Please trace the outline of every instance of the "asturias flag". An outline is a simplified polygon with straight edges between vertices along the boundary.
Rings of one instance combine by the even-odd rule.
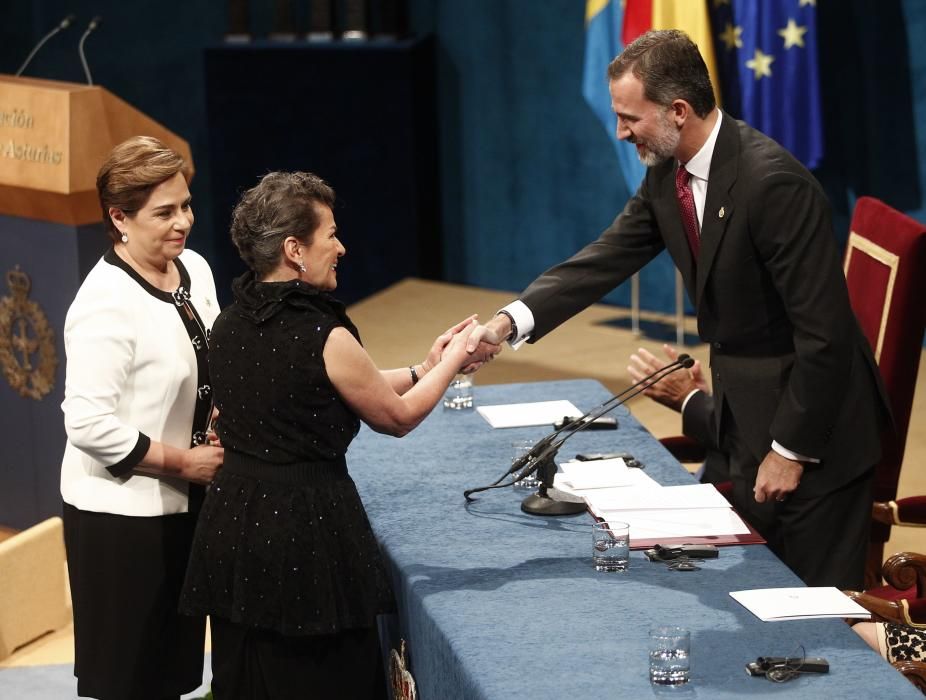
[[[586,0],[586,36],[582,92],[585,99],[609,135],[615,147],[621,171],[629,192],[633,194],[639,186],[646,169],[639,160],[634,146],[626,142],[619,141],[616,136],[616,118],[612,110],[607,75],[607,68],[612,59],[623,49],[620,38],[623,19],[623,10],[619,0]]]

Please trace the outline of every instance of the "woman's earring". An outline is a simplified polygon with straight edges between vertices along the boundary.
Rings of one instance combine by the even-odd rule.
[[[300,260],[298,265],[300,272],[306,272],[307,270],[303,260]]]
[[[121,234],[121,241],[123,244],[127,244],[129,239],[127,233],[123,232]]]

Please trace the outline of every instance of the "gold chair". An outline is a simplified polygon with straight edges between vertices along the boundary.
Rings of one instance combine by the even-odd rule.
[[[29,528],[0,543],[0,632],[0,660],[6,658],[16,649],[51,631],[64,627],[71,621],[71,608],[67,582],[62,519],[53,517]]]

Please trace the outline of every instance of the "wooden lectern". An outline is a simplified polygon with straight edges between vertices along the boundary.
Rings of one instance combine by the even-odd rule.
[[[183,155],[192,168],[192,159],[188,143],[100,86],[0,75],[0,446],[0,524],[23,529],[61,512],[59,485],[60,462],[66,440],[60,406],[63,399],[65,360],[62,333],[66,312],[82,280],[110,244],[101,226],[102,214],[95,188],[95,175],[111,148],[133,135],[153,135]]]
[[[0,214],[77,226],[99,222],[103,219],[95,189],[96,174],[105,157],[114,146],[135,135],[149,135],[159,139],[182,155],[193,166],[188,143],[103,88],[65,82],[0,75]]]

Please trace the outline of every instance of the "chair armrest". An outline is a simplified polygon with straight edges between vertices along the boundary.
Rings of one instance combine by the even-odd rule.
[[[874,502],[872,508],[872,516],[875,521],[888,525],[897,525],[915,527],[926,527],[926,496],[914,496],[885,502]]]
[[[872,621],[879,622],[891,622],[897,624],[906,624],[903,607],[899,601],[888,600],[871,595],[863,592],[851,591],[844,591],[844,593],[872,614]]]
[[[926,695],[926,663],[920,661],[906,660],[893,662],[891,665],[905,676],[905,677]]]
[[[898,590],[903,590],[916,586],[916,598],[926,597],[926,555],[910,552],[901,552],[891,556],[886,560],[882,569],[882,575],[887,584]]]

